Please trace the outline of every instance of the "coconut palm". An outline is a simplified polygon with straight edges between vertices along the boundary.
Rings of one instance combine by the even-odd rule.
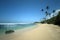
[[[49,6],[46,6],[45,16],[47,16],[43,19],[45,19],[45,23],[46,22],[48,14],[50,17],[50,13],[48,13]],[[45,9],[41,9],[42,13],[44,10]]]
[[[53,10],[53,18],[54,16],[55,10]]]
[[[49,6],[46,6],[47,11],[49,8]]]
[[[56,10],[53,10],[53,14],[55,11]]]
[[[49,18],[51,15],[51,13],[49,13]]]
[[[48,14],[47,10],[45,13],[46,15],[45,22],[46,22]]]
[[[41,9],[41,11],[44,11],[44,9]]]
[[[49,14],[48,12],[49,6],[46,6],[47,11],[45,13],[47,17]]]
[[[48,13],[48,12],[46,11],[45,13],[47,17]]]

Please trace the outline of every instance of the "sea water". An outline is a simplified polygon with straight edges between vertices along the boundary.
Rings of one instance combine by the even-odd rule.
[[[0,25],[0,35],[5,33],[5,31],[10,30],[15,30],[22,29],[28,27],[32,27],[36,24],[15,24],[13,25]]]

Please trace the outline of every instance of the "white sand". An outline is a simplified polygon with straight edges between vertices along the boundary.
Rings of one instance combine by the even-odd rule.
[[[47,24],[36,24],[35,29],[34,27],[26,28],[27,29],[17,30],[16,32],[2,36],[0,36],[0,40],[60,40],[60,27],[56,26],[57,25]]]

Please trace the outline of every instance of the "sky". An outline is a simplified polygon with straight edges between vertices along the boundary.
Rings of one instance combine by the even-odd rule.
[[[41,11],[42,7],[45,11],[46,9],[47,4],[50,8],[49,11],[50,12],[52,13],[52,10],[56,10],[60,9],[60,0],[0,0],[0,23],[30,23],[35,22],[43,20],[41,19],[45,17],[45,13]]]

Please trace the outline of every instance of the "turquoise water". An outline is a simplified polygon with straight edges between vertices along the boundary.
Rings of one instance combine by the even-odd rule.
[[[32,27],[36,24],[17,24],[13,25],[3,25],[1,26],[0,24],[0,34],[4,34],[6,32],[4,31],[11,30],[15,30],[22,29],[28,27]]]

